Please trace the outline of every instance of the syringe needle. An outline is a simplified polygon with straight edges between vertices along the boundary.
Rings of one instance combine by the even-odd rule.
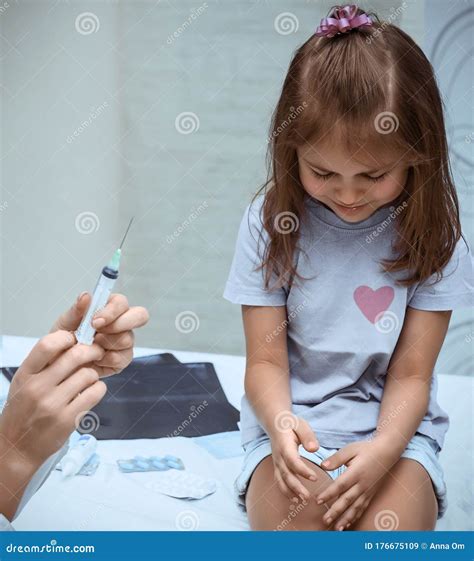
[[[119,269],[121,257],[121,249],[123,245],[135,217],[132,217],[127,228],[119,248],[114,253],[110,261],[103,269],[95,288],[92,296],[92,300],[87,311],[75,333],[78,342],[83,344],[92,345],[96,331],[92,323],[92,321],[95,313],[106,305],[114,285],[119,275]]]
[[[120,243],[119,249],[121,249],[123,245],[129,231],[131,226],[134,219],[134,217],[132,217],[127,228],[122,240],[121,245]]]

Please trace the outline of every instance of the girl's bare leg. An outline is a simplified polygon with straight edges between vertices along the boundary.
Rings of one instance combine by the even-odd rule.
[[[416,531],[420,530],[429,531],[434,529],[437,520],[438,506],[430,476],[422,465],[417,461],[402,457],[392,468],[384,478],[380,488],[363,514],[349,529],[369,531],[374,530],[411,530]]]
[[[274,477],[274,469],[271,455],[260,462],[252,474],[246,496],[246,507],[250,525],[252,530],[266,531],[271,530],[323,530],[334,529],[322,523],[322,518],[327,510],[326,505],[317,505],[315,499],[316,495],[328,486],[332,481],[329,475],[311,461],[302,458],[314,471],[319,480],[313,482],[297,475],[298,478],[311,494],[312,498],[304,503],[300,498],[298,503],[293,502],[281,492]]]

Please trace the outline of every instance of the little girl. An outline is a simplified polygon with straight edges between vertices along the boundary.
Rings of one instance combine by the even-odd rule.
[[[254,530],[432,530],[447,508],[446,488],[439,459],[449,421],[437,402],[437,383],[433,370],[454,308],[474,305],[472,253],[461,232],[458,201],[449,166],[442,103],[432,67],[420,48],[403,31],[352,5],[335,7],[316,32],[294,53],[272,121],[269,178],[247,208],[240,226],[235,254],[223,297],[242,306],[247,356],[245,388],[241,411],[242,444],[245,451],[243,468],[235,483],[239,503],[245,507]]]

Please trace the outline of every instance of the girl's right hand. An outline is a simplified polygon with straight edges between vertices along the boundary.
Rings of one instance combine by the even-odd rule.
[[[78,426],[84,414],[100,401],[106,393],[106,386],[92,366],[93,363],[102,359],[105,353],[104,349],[97,344],[89,345],[76,344],[75,336],[71,332],[60,330],[43,337],[35,346],[20,367],[13,378],[5,407],[0,417],[0,445],[4,452],[13,451],[32,468],[37,468],[49,457],[60,449],[70,435]]]
[[[286,410],[276,416],[275,427],[270,436],[275,478],[282,493],[290,499],[298,501],[298,496],[303,500],[309,500],[310,496],[309,492],[296,475],[300,476],[312,481],[316,481],[317,477],[315,473],[302,459],[298,452],[300,443],[308,452],[315,452],[319,447],[319,442],[309,424],[303,419]]]

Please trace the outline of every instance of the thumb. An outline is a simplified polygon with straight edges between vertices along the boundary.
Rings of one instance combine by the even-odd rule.
[[[347,446],[342,448],[321,463],[321,467],[325,469],[330,471],[342,466],[342,465],[347,464],[354,455]]]
[[[301,443],[306,450],[310,452],[315,452],[319,447],[319,443],[316,437],[314,432],[308,423],[304,419],[298,418],[298,421],[294,430],[298,437]]]
[[[73,305],[57,319],[51,331],[52,332],[59,330],[73,331],[77,329],[89,306],[91,301],[91,297],[89,293],[85,292],[82,292]]]

